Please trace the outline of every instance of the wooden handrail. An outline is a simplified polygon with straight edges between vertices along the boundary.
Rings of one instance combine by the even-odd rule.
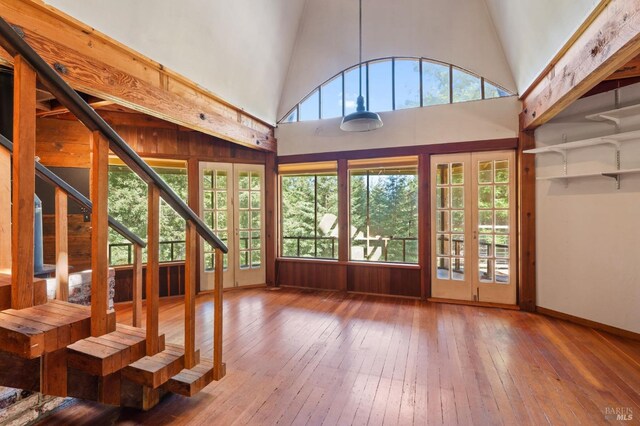
[[[204,223],[198,216],[140,156],[106,123],[104,119],[93,110],[82,97],[65,82],[21,37],[4,19],[0,17],[0,45],[14,57],[18,56],[23,58],[36,72],[41,83],[92,132],[98,131],[108,140],[110,149],[133,171],[144,181],[157,187],[162,198],[184,219],[195,224],[197,233],[214,248],[218,248],[224,253],[228,253],[228,248]]]

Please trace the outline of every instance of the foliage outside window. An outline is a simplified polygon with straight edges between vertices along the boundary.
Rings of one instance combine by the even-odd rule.
[[[146,184],[126,166],[109,165],[109,193],[108,197],[109,213],[112,216],[145,241],[147,237],[148,199],[148,189]],[[185,221],[167,204],[161,199],[160,206],[160,251],[159,258],[161,262],[185,260]],[[132,263],[133,250],[131,244],[120,235],[110,230],[109,239],[109,253],[111,265],[126,265]],[[185,168],[171,167],[152,167],[183,200],[187,200],[187,173]],[[146,262],[146,247],[143,251],[143,262]]]
[[[450,64],[422,58],[394,57],[368,61],[362,64],[362,93],[369,110],[379,112],[502,97],[511,96],[511,93],[479,76]],[[355,111],[357,97],[359,93],[359,66],[356,65],[337,74],[316,88],[290,111],[279,123],[285,123],[338,117],[347,115]]]
[[[402,167],[359,168],[350,170],[350,259],[356,261],[414,263],[418,263],[418,178],[416,166],[400,166]]]
[[[300,173],[281,174],[281,256],[286,257],[296,257],[338,259],[338,184],[336,172],[306,172]]]

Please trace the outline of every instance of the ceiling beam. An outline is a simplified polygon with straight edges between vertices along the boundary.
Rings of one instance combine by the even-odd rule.
[[[640,11],[637,0],[611,0],[558,61],[523,99],[523,126],[527,131],[545,123],[604,79],[623,66],[640,53]]]
[[[634,58],[605,79],[605,81],[614,80],[620,80],[622,79],[640,77],[640,55]]]
[[[0,16],[21,30],[25,39],[74,89],[158,118],[232,142],[256,149],[275,152],[276,144],[272,126],[228,103],[191,81],[52,7],[35,0],[3,0],[0,4]],[[13,57],[0,49],[0,62],[12,66]]]
[[[50,110],[45,110],[37,112],[36,115],[38,117],[50,117],[64,114],[69,113],[69,109],[61,105],[57,106],[49,109]],[[112,105],[113,101],[95,100],[93,101],[89,101],[88,104],[90,106],[95,110],[99,109],[106,106]]]

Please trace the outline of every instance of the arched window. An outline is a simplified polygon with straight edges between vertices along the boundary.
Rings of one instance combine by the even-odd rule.
[[[363,94],[368,110],[379,112],[510,96],[514,94],[496,84],[468,71],[450,64],[424,58],[395,57],[373,60],[363,63]],[[359,69],[356,65],[339,73],[316,88],[291,110],[279,123],[286,123],[340,117],[347,115],[355,111],[357,98],[359,91]]]

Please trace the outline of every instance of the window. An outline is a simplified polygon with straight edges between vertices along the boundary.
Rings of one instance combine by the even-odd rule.
[[[367,108],[371,111],[380,112],[403,109],[509,96],[513,95],[497,85],[489,82],[479,76],[448,64],[421,58],[396,57],[373,60],[362,64],[362,94]],[[359,78],[359,66],[356,65],[338,74],[314,90],[289,112],[279,123],[286,123],[344,116],[356,111],[357,99],[360,91]]]
[[[118,220],[133,232],[145,241],[147,236],[147,220],[148,216],[147,199],[148,189],[146,184],[126,166],[118,164],[116,160],[112,160],[109,169],[109,192],[108,196],[109,214]],[[179,261],[185,259],[185,221],[167,204],[161,199],[160,208],[160,253],[159,257],[161,262]],[[187,177],[186,164],[182,161],[146,159],[153,168],[183,200],[187,200]],[[109,257],[111,265],[124,265],[132,263],[133,252],[131,243],[110,229],[109,240]],[[143,251],[143,262],[146,261],[146,247]]]
[[[327,118],[342,117],[342,94],[343,90],[342,73],[325,84],[321,88],[321,118]]]
[[[337,165],[334,161],[326,163],[285,165],[279,167],[281,191],[281,256],[286,257],[300,257],[334,259],[338,259],[338,192]]]
[[[452,70],[452,88],[453,102],[461,102],[482,99],[481,83],[481,79],[473,75],[454,67]]]
[[[388,60],[383,61],[369,62],[367,69],[367,91],[369,100],[368,105],[368,110],[379,112],[393,110],[392,69],[392,62]]]
[[[397,59],[394,63],[394,103],[395,109],[400,109],[420,107],[420,66],[418,60],[406,59]]]
[[[418,207],[417,198],[418,190],[417,159],[413,157],[367,161],[350,161],[350,259],[356,261],[412,263],[418,263]]]
[[[422,65],[423,105],[426,106],[444,104],[450,103],[450,73],[449,66],[444,65],[428,61],[422,61]]]
[[[319,119],[319,90],[315,90],[312,94],[307,97],[299,106],[299,121],[315,120]]]

